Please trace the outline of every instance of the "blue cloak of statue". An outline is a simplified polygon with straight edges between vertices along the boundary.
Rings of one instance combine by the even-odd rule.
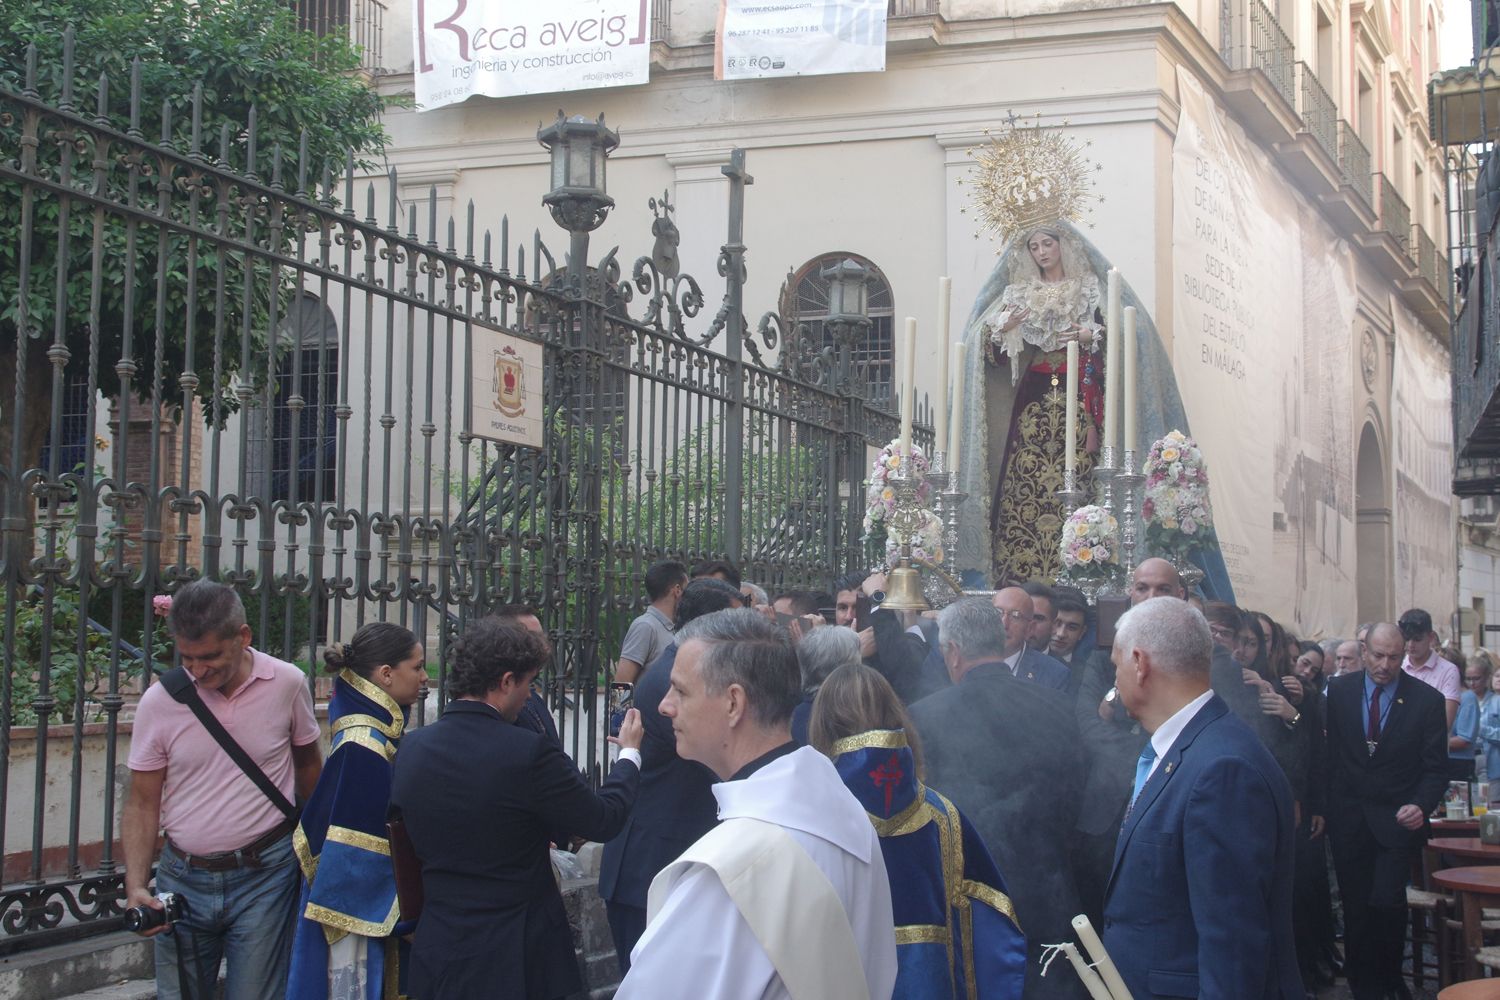
[[[314,793],[305,805],[293,842],[303,876],[287,994],[288,1000],[328,1000],[332,984],[342,979],[354,990],[336,989],[332,991],[351,1000],[381,1000],[399,992],[401,954],[406,950],[399,936],[412,928],[398,924],[399,910],[386,824],[394,756],[408,713],[375,684],[346,669],[339,674],[329,709],[332,747]],[[333,949],[351,935],[364,954],[347,970],[329,967]]]
[[[833,748],[833,760],[842,780],[864,807],[878,833],[891,887],[897,940],[898,978],[894,995],[909,1000],[1015,1000],[1021,996],[1025,975],[1026,943],[998,868],[973,827],[946,798],[921,784],[912,753],[902,730],[874,730],[838,741]]]

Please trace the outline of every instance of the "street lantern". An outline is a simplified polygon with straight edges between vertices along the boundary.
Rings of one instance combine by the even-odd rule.
[[[606,191],[606,158],[619,144],[618,134],[609,129],[602,113],[596,121],[580,116],[567,117],[559,110],[557,121],[545,127],[539,127],[537,137],[540,144],[549,150],[551,161],[551,191],[542,199],[558,225],[573,234],[590,232],[600,226],[615,203]]]
[[[868,291],[873,278],[871,270],[851,259],[844,259],[822,269],[819,275],[828,282],[828,322],[832,324],[860,324],[868,321]]]

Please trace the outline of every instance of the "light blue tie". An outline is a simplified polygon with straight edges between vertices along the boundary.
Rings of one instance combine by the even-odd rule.
[[[1147,780],[1157,756],[1156,752],[1152,743],[1148,741],[1138,759],[1131,800],[1132,809],[1140,794],[1143,787]]]

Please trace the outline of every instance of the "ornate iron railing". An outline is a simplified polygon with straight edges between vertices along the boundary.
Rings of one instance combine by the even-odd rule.
[[[1330,161],[1335,163],[1339,162],[1339,143],[1337,109],[1335,103],[1311,68],[1305,62],[1299,61],[1295,65],[1298,99],[1297,107],[1303,121],[1305,131],[1310,134],[1327,155]]]
[[[651,23],[651,33],[650,37],[652,42],[669,42],[671,30],[671,0],[652,0]]]
[[[200,138],[201,95],[190,101],[191,130],[160,121],[134,97],[127,130],[71,96],[109,92],[100,81],[64,81],[62,97],[40,90],[65,74],[31,68],[20,92],[0,88],[0,195],[18,208],[20,267],[0,282],[0,548],[0,841],[7,853],[0,908],[0,951],[119,926],[121,883],[118,772],[137,695],[170,656],[152,601],[199,576],[223,580],[243,594],[257,647],[315,671],[321,645],[372,619],[402,622],[424,638],[437,705],[442,705],[452,642],[468,622],[502,601],[536,605],[556,648],[543,682],[570,755],[597,779],[606,754],[603,696],[625,627],[642,606],[641,574],[654,559],[729,559],[763,587],[827,586],[835,573],[869,564],[860,529],[867,448],[895,436],[897,419],[868,402],[852,353],[857,324],[835,331],[836,347],[812,352],[797,326],[770,313],[754,327],[744,317],[744,157],[735,152],[720,305],[676,265],[677,222],[666,195],[638,213],[658,243],[628,269],[612,253],[589,265],[587,233],[575,234],[564,266],[539,235],[515,241],[503,217],[494,233],[479,226],[472,205],[456,219],[441,216],[436,190],[412,199],[395,172],[369,180],[260,142],[253,126]],[[540,448],[483,440],[467,429],[477,340],[492,330],[542,353]],[[69,433],[77,426],[83,459],[65,466]],[[920,412],[917,439],[930,445],[931,429]]]
[[[1343,183],[1351,188],[1364,202],[1367,207],[1373,209],[1374,203],[1371,158],[1369,151],[1353,127],[1347,121],[1340,119],[1337,123],[1338,157]]]
[[[888,0],[888,17],[922,16],[939,13],[940,0]]]
[[[1264,73],[1274,89],[1291,109],[1298,107],[1295,73],[1295,51],[1291,41],[1270,9],[1260,0],[1226,0],[1221,16],[1226,20],[1221,30],[1221,55],[1232,70],[1257,69]]]
[[[1375,174],[1374,179],[1380,229],[1390,235],[1407,254],[1411,256],[1411,214],[1408,206],[1389,179],[1382,174]]]

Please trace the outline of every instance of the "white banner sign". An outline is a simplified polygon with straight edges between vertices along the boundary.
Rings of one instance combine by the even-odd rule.
[[[1353,633],[1355,612],[1355,522],[1351,430],[1352,334],[1357,296],[1349,251],[1316,212],[1295,195],[1279,172],[1187,73],[1178,72],[1182,113],[1173,155],[1173,359],[1189,423],[1208,461],[1216,528],[1238,604],[1266,612],[1301,635]]]
[[[544,347],[540,344],[476,325],[471,328],[471,353],[472,363],[469,391],[469,431],[476,437],[537,448],[542,447],[544,406],[543,385]]]
[[[885,67],[887,0],[720,0],[715,51],[715,79],[732,80],[791,76],[883,71]]]
[[[419,109],[428,110],[459,102],[475,95],[503,97],[648,83],[650,43],[650,0],[413,0],[415,98]]]

